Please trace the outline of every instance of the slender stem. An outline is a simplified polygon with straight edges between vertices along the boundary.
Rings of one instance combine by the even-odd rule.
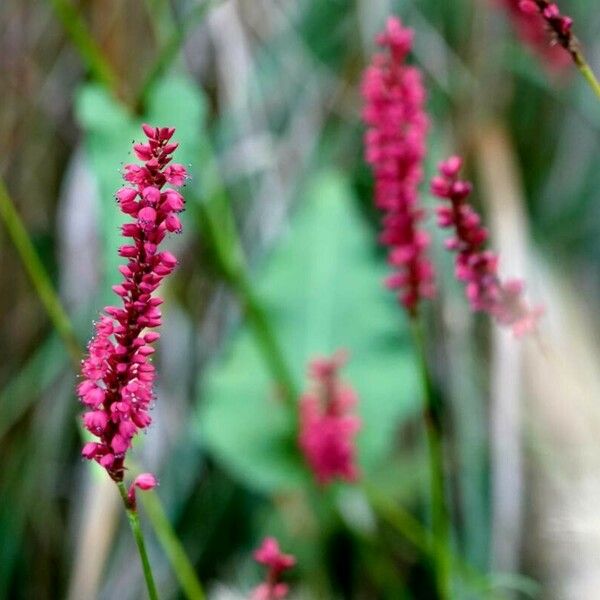
[[[590,66],[582,55],[581,60],[577,62],[577,66],[579,70],[585,79],[589,86],[600,100],[600,83],[594,73]]]
[[[87,68],[95,79],[109,89],[118,98],[118,77],[94,40],[85,23],[73,5],[67,0],[50,0],[55,12],[79,53]]]
[[[140,523],[138,513],[136,507],[132,506],[128,498],[127,491],[122,481],[117,483],[118,488],[127,514],[128,519],[138,550],[142,565],[143,572],[150,600],[158,600],[158,595],[146,549],[143,533]]]
[[[435,553],[445,554],[447,561],[470,587],[488,600],[506,600],[506,595],[492,589],[493,585],[491,578],[483,574],[455,554],[446,546],[441,544],[436,540],[431,541],[431,533],[408,511],[372,485],[363,484],[362,488],[375,512],[418,550],[435,560]]]
[[[268,315],[262,303],[254,291],[246,273],[240,270],[235,272],[231,284],[244,306],[249,323],[253,331],[257,343],[272,374],[280,389],[282,396],[288,404],[294,405],[297,395],[294,382]]]
[[[137,96],[136,103],[139,111],[142,112],[148,97],[149,93],[156,82],[170,64],[171,64],[184,42],[188,33],[193,26],[200,22],[209,9],[216,4],[218,0],[206,0],[191,9],[181,25],[175,28],[159,52],[158,56],[149,70],[144,80]]]
[[[229,206],[226,198],[220,200],[219,213],[223,218],[218,221],[206,202],[196,202],[198,220],[221,274],[233,290],[244,309],[252,332],[265,361],[280,389],[283,398],[290,406],[294,405],[297,393],[292,375],[266,310],[253,288],[244,263],[241,245],[233,224]]]
[[[74,364],[78,367],[81,356],[81,351],[71,322],[63,307],[46,270],[5,187],[4,183],[0,178],[0,215],[34,287],[52,323],[63,341]]]
[[[435,568],[436,584],[440,600],[448,600],[451,596],[451,585],[452,581],[450,553],[450,518],[445,495],[444,474],[443,429],[442,408],[440,398],[434,386],[428,366],[423,333],[420,320],[416,316],[411,318],[411,329],[418,356],[419,365],[423,388],[423,414],[429,457],[430,475],[430,489],[432,513],[432,551]]]
[[[142,496],[142,500],[145,511],[153,527],[154,531],[171,563],[177,565],[177,577],[184,593],[189,600],[204,600],[205,596],[204,592],[191,563],[181,543],[176,535],[158,498],[153,492],[145,492]]]

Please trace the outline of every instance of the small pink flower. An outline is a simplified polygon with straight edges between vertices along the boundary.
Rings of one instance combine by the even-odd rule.
[[[350,482],[355,481],[359,475],[355,462],[354,438],[360,429],[360,419],[352,413],[357,401],[354,391],[339,381],[339,371],[346,361],[346,354],[338,353],[330,359],[316,359],[310,365],[309,372],[315,383],[314,389],[304,394],[300,400],[300,424],[299,445],[316,479],[321,485],[325,485],[337,478]]]
[[[429,239],[418,227],[425,214],[419,205],[419,186],[422,182],[428,120],[424,107],[426,96],[420,71],[404,62],[412,47],[413,31],[404,27],[399,19],[390,16],[383,32],[377,36],[377,42],[384,50],[376,54],[363,76],[362,91],[365,102],[363,118],[369,128],[365,135],[365,160],[372,166],[375,179],[375,205],[383,214],[383,228],[379,241],[390,248],[390,263],[396,272],[386,282],[388,287],[398,291],[399,298],[410,314],[415,314],[420,300],[434,296],[434,269],[426,255]]]
[[[145,491],[150,490],[156,487],[158,483],[154,475],[150,473],[142,473],[135,478],[133,482],[130,486],[128,493],[128,499],[131,507],[135,507],[136,501],[136,488]]]
[[[180,165],[168,166],[177,144],[169,142],[175,130],[143,125],[147,142],[133,145],[135,154],[145,164],[125,166],[123,178],[132,185],[121,188],[116,195],[122,211],[133,219],[122,227],[122,234],[130,240],[119,248],[119,255],[128,260],[119,268],[124,280],[112,288],[121,301],[120,306],[107,306],[95,326],[95,334],[88,347],[88,353],[82,365],[83,380],[78,386],[79,397],[88,410],[83,417],[84,425],[99,441],[86,444],[82,451],[83,457],[96,460],[117,483],[123,480],[125,456],[138,430],[146,428],[152,422],[148,412],[154,396],[153,387],[155,371],[150,359],[155,349],[150,345],[160,337],[158,333],[146,330],[161,325],[160,298],[152,295],[166,276],[172,272],[177,262],[171,253],[158,251],[159,246],[169,232],[181,230],[181,221],[174,215],[184,207],[181,197],[175,190],[163,190],[165,183],[179,185],[186,177],[185,168]],[[135,487],[148,489],[155,484],[154,476],[144,473],[136,479],[130,490],[134,500]]]
[[[187,173],[186,168],[179,164],[173,164],[165,169],[164,175],[168,183],[176,186],[180,186],[184,184],[187,177]]]
[[[254,559],[259,563],[267,567],[267,574],[266,581],[255,588],[251,595],[251,600],[280,600],[286,597],[289,589],[287,585],[279,581],[282,573],[291,568],[296,564],[296,559],[291,555],[283,554],[280,550],[279,545],[276,539],[271,537],[267,537],[263,541],[262,545],[254,552]]]
[[[458,175],[463,161],[458,157],[452,157],[439,165],[439,175],[432,179],[431,190],[433,194],[447,203],[437,208],[438,225],[443,228],[454,228],[454,236],[446,241],[446,247],[450,250],[457,252],[455,267],[456,277],[466,285],[466,294],[473,310],[487,312],[501,325],[511,327],[515,336],[519,337],[534,330],[543,311],[541,307],[529,308],[523,297],[524,284],[519,280],[509,280],[502,283],[498,276],[498,256],[484,248],[489,233],[481,224],[480,217],[466,201],[473,187],[470,182],[458,180]]]

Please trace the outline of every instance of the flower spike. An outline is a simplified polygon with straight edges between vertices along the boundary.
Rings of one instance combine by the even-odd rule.
[[[352,482],[358,478],[358,470],[355,463],[354,439],[361,426],[360,419],[351,412],[357,401],[355,392],[349,387],[339,381],[339,371],[346,362],[346,354],[338,351],[332,358],[322,358],[314,360],[310,365],[309,372],[315,383],[314,389],[304,394],[300,400],[300,425],[299,444],[307,462],[319,484],[325,485],[337,478]]]
[[[78,387],[78,394],[87,411],[83,417],[84,427],[99,440],[85,444],[81,454],[86,458],[98,462],[116,483],[123,481],[125,457],[135,435],[151,423],[149,408],[154,396],[153,387],[155,371],[150,359],[155,350],[153,344],[160,336],[154,329],[160,326],[162,298],[153,295],[163,279],[173,271],[178,262],[170,252],[157,250],[169,231],[181,231],[181,225],[174,213],[183,209],[184,199],[175,189],[163,189],[166,184],[181,185],[187,174],[182,165],[170,165],[172,153],[178,145],[169,142],[174,132],[173,128],[161,128],[143,125],[146,143],[133,145],[135,154],[144,165],[125,165],[123,177],[130,185],[119,189],[116,196],[122,212],[132,219],[122,227],[122,235],[130,241],[119,248],[119,255],[128,260],[119,268],[124,280],[112,288],[121,301],[119,305],[106,307],[95,325],[95,334],[88,347],[88,353],[82,365],[82,380]],[[135,488],[150,489],[157,484],[154,476],[148,473],[138,476],[129,490],[130,503],[135,503]]]
[[[455,235],[446,241],[447,249],[456,252],[456,277],[466,284],[466,293],[473,310],[487,312],[500,324],[511,328],[515,336],[519,337],[534,330],[543,311],[542,307],[529,308],[523,297],[524,285],[522,281],[514,279],[502,282],[498,276],[499,256],[484,248],[489,235],[487,229],[481,225],[481,218],[467,201],[472,189],[472,183],[457,179],[463,163],[461,158],[454,156],[439,164],[439,175],[431,180],[431,192],[446,203],[437,209],[438,225],[443,228],[454,228]]]
[[[271,537],[266,537],[262,544],[254,553],[254,558],[258,563],[268,567],[266,581],[254,589],[251,596],[251,600],[281,600],[287,597],[289,589],[288,585],[280,581],[281,574],[285,571],[293,567],[296,563],[295,556],[284,554],[280,551],[279,545],[276,539]]]
[[[412,47],[413,31],[404,27],[398,18],[390,17],[385,29],[377,38],[377,42],[384,50],[374,55],[372,63],[365,71],[362,84],[362,91],[365,102],[363,118],[368,127],[365,137],[366,161],[372,166],[375,179],[375,205],[383,213],[381,242],[389,248],[389,261],[395,271],[386,281],[388,287],[398,291],[399,299],[412,316],[416,314],[420,299],[434,296],[434,273],[432,264],[426,255],[430,237],[418,226],[425,213],[419,205],[419,186],[422,182],[428,120],[424,107],[426,96],[420,69],[406,64],[406,58]]]

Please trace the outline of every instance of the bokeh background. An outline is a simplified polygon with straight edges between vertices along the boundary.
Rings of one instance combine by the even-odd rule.
[[[88,0],[4,1],[0,3],[0,173],[3,180],[0,258],[0,598],[132,599],[145,597],[139,564],[115,488],[101,472],[80,459],[79,405],[74,393],[77,364],[98,311],[111,300],[110,287],[116,280],[119,213],[113,195],[141,122],[178,127],[179,160],[190,167],[183,235],[168,242],[182,261],[165,289],[164,328],[156,361],[159,379],[154,426],[135,448],[133,470],[155,470],[162,485],[142,499],[141,511],[162,598],[184,597],[151,525],[157,495],[211,598],[244,598],[262,576],[250,555],[265,534],[274,534],[299,563],[288,579],[299,598],[433,598],[429,559],[423,547],[428,510],[426,456],[419,422],[420,388],[405,315],[382,285],[386,257],[377,245],[377,218],[371,206],[372,178],[362,159],[360,76],[374,49],[373,36],[393,12],[417,31],[413,58],[426,74],[431,120],[427,173],[449,152],[463,152],[476,187],[475,202],[487,219],[506,274],[527,277],[529,297],[547,306],[539,337],[519,343],[469,311],[437,232],[433,246],[438,268],[439,296],[426,312],[429,357],[448,408],[448,467],[456,552],[466,566],[454,592],[458,598],[505,597],[596,599],[600,584],[599,372],[600,226],[600,104],[571,66],[521,42],[508,0],[400,1],[370,0]],[[276,393],[282,384],[297,393],[304,388],[307,360],[346,347],[352,356],[343,377],[359,392],[363,429],[359,437],[360,483],[317,490],[293,442],[293,415]],[[17,251],[11,202],[69,316],[65,323],[50,299],[50,317]],[[562,0],[593,65],[600,63],[600,13],[585,0]],[[424,205],[435,206],[424,187]]]

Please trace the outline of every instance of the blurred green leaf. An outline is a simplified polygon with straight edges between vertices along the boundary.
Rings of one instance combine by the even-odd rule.
[[[359,411],[364,423],[358,441],[360,464],[366,477],[390,451],[398,424],[418,407],[419,390],[414,361],[403,312],[382,286],[385,268],[376,257],[372,233],[357,212],[349,185],[341,175],[329,171],[316,177],[308,187],[301,207],[295,217],[291,230],[271,257],[257,281],[257,289],[270,315],[297,383],[303,382],[307,362],[316,355],[328,354],[339,348],[347,348],[352,356],[343,376],[359,391]],[[205,377],[198,419],[198,431],[207,447],[246,485],[267,493],[300,486],[308,475],[294,444],[295,416],[280,402],[267,374],[266,367],[245,326]]]
[[[68,365],[68,358],[61,340],[56,334],[52,333],[42,342],[37,350],[21,369],[0,392],[0,441],[15,424],[38,400],[39,393],[53,383]]]

